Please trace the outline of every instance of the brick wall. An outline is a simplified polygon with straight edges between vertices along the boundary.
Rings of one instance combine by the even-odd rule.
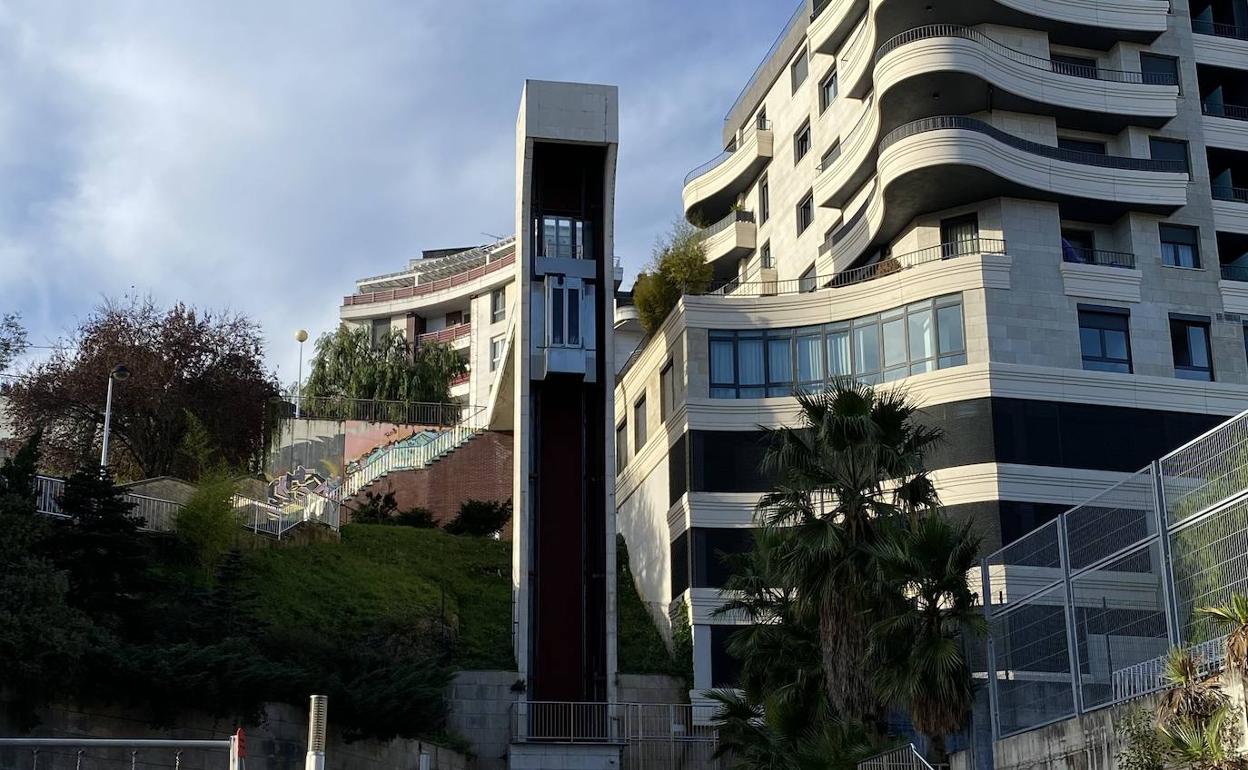
[[[393,491],[400,510],[419,506],[430,510],[439,525],[455,518],[461,504],[468,499],[504,501],[512,497],[513,455],[513,436],[511,432],[487,431],[477,436],[426,468],[392,473],[368,486],[348,502],[349,507],[362,498],[365,491],[380,492]],[[510,525],[504,531],[504,537],[510,537]]]

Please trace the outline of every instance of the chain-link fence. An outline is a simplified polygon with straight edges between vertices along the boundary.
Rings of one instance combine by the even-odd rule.
[[[984,662],[993,736],[1001,738],[1152,692],[1164,686],[1159,672],[1171,646],[1195,647],[1209,666],[1218,666],[1214,630],[1197,618],[1197,608],[1226,602],[1233,592],[1248,592],[1248,451],[1248,411],[1196,439],[983,560],[979,580],[990,625]]]

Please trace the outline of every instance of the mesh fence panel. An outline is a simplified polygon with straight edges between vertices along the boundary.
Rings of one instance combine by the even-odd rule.
[[[998,718],[1002,737],[1075,714],[1066,619],[1064,586],[1059,585],[993,618],[990,629],[995,655]]]
[[[1070,569],[1075,572],[1157,534],[1159,525],[1156,504],[1154,479],[1151,468],[1147,468],[1064,514],[1066,528]]]
[[[1062,580],[1061,550],[1059,543],[1059,522],[1054,520],[987,557],[988,581],[985,601],[992,606],[993,612],[1001,612],[1024,599],[1048,588]]]
[[[1196,610],[1201,607],[1227,603],[1233,593],[1248,593],[1248,501],[1239,501],[1171,534],[1171,558],[1180,638],[1185,645],[1199,644],[1216,636],[1218,631],[1197,616]]]
[[[1096,569],[1087,571],[1071,580],[1074,609],[1075,642],[1078,654],[1079,677],[1084,709],[1093,708],[1114,702],[1114,673],[1164,654],[1168,647],[1168,639],[1161,545],[1155,541],[1141,549],[1118,558]]]
[[[1160,460],[1169,523],[1177,523],[1226,499],[1248,490],[1248,413],[1241,415]]]

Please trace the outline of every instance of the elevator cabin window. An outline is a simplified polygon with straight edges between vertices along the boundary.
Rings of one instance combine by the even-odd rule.
[[[593,258],[590,235],[591,231],[590,223],[569,217],[545,216],[541,219],[542,249],[540,256],[549,257],[587,259]]]
[[[548,345],[554,347],[580,347],[581,343],[580,315],[581,309],[581,286],[571,285],[573,281],[566,278],[553,276],[548,281]]]

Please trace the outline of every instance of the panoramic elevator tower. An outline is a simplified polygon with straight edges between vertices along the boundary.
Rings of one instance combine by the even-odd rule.
[[[527,80],[517,120],[516,262],[520,309],[515,347],[514,407],[515,447],[513,571],[516,658],[528,702],[609,703],[615,699],[615,534],[613,416],[613,210],[618,141],[618,95],[616,87]]]

